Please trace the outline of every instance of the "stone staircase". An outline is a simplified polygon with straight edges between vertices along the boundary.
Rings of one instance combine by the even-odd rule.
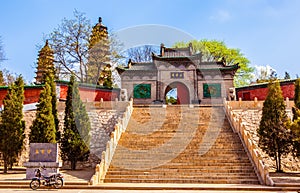
[[[201,183],[224,184],[259,184],[259,181],[252,165],[237,134],[233,132],[227,119],[221,107],[210,107],[190,108],[187,106],[168,106],[167,108],[153,107],[134,108],[133,112],[126,131],[122,135],[106,175],[104,182],[107,183]]]

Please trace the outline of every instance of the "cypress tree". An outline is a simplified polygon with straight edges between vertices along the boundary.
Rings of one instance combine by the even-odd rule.
[[[56,88],[55,79],[56,79],[55,74],[54,57],[54,53],[49,44],[48,45],[48,40],[46,40],[45,46],[39,51],[37,64],[36,80],[36,84],[45,84],[47,77],[48,79],[48,84],[50,85],[51,89],[51,94],[52,100],[51,98],[52,108],[52,112],[54,119],[55,128],[56,132],[56,140],[58,141],[60,137],[59,126],[58,128],[59,122],[57,112]]]
[[[37,112],[36,117],[32,124],[30,128],[31,130],[29,137],[30,143],[56,143],[56,131],[55,126],[54,117],[52,113],[52,101],[50,81],[48,77],[46,77],[46,80],[44,88],[41,92],[40,94],[39,103],[37,106]]]
[[[259,147],[271,157],[273,157],[276,162],[276,171],[281,173],[281,157],[289,153],[290,151],[292,140],[291,142],[292,135],[288,127],[288,123],[289,123],[287,115],[285,109],[284,99],[282,93],[279,82],[276,80],[270,82],[268,87],[269,91],[265,101],[264,102],[262,112],[262,116],[259,127],[257,131],[259,138]]]
[[[300,78],[299,78],[295,81],[295,85],[294,100],[294,107],[292,108],[293,114],[293,121],[298,120],[296,119],[300,118]]]
[[[86,111],[85,106],[82,102],[80,98],[78,86],[75,81],[75,77],[71,75],[70,82],[68,88],[66,104],[65,111],[64,125],[64,129],[61,141],[61,156],[64,161],[71,161],[71,169],[75,171],[77,161],[86,161],[89,157],[90,129],[91,128],[89,118]]]
[[[294,155],[298,157],[300,157],[300,78],[298,78],[295,83],[294,103],[294,107],[292,108],[293,116],[293,122],[291,125],[291,129],[293,133],[293,145]]]
[[[59,130],[59,122],[57,108],[57,102],[56,89],[56,85],[54,79],[54,75],[52,74],[48,74],[49,82],[51,89],[51,99],[52,109],[52,113],[54,121],[55,128],[56,134],[56,141],[59,141],[61,136],[61,134]]]
[[[24,92],[24,81],[20,75],[13,84],[8,88],[8,92],[3,102],[4,104],[4,109],[1,114],[0,135],[0,150],[3,154],[4,166],[4,173],[6,173],[9,165],[12,167],[22,149],[23,145],[25,125],[25,123],[23,120],[23,115],[22,108],[23,110]]]

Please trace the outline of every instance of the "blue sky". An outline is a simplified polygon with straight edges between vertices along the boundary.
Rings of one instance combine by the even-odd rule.
[[[22,74],[27,81],[32,80],[35,76],[33,67],[37,59],[38,49],[36,45],[43,44],[43,36],[52,32],[61,22],[63,18],[71,19],[75,9],[86,14],[87,18],[91,20],[93,25],[97,23],[99,15],[103,18],[103,22],[111,31],[116,32],[129,27],[150,24],[168,26],[180,30],[196,39],[214,39],[224,41],[229,47],[238,48],[251,62],[251,66],[264,66],[269,65],[276,70],[279,76],[283,77],[286,70],[293,78],[300,73],[298,60],[300,40],[300,1],[296,0],[176,0],[153,0],[149,1],[131,0],[124,1],[120,0],[66,0],[1,0],[0,15],[0,32],[7,60],[0,66],[18,74]],[[154,34],[159,38],[160,34]]]

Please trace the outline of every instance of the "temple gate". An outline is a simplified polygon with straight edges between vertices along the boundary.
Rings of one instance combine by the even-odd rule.
[[[135,104],[167,103],[167,93],[173,89],[174,93],[173,97],[176,97],[176,104],[198,104],[221,103],[223,98],[230,100],[230,94],[234,86],[233,81],[234,76],[239,67],[238,64],[227,66],[225,61],[219,61],[211,62],[203,61],[201,52],[194,54],[192,48],[192,43],[186,48],[167,48],[162,44],[160,48],[160,55],[152,54],[152,62],[142,63],[137,63],[129,60],[127,67],[118,67],[117,69],[121,78],[121,85],[122,89],[126,89],[129,98],[133,98]]]

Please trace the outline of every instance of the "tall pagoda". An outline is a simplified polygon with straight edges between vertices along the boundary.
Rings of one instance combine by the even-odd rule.
[[[46,42],[43,48],[39,51],[37,64],[37,68],[35,80],[35,84],[44,84],[45,80],[45,77],[47,73],[53,73],[53,76],[55,72],[54,61],[54,53],[52,49],[51,49],[49,45],[48,40],[46,40]]]

